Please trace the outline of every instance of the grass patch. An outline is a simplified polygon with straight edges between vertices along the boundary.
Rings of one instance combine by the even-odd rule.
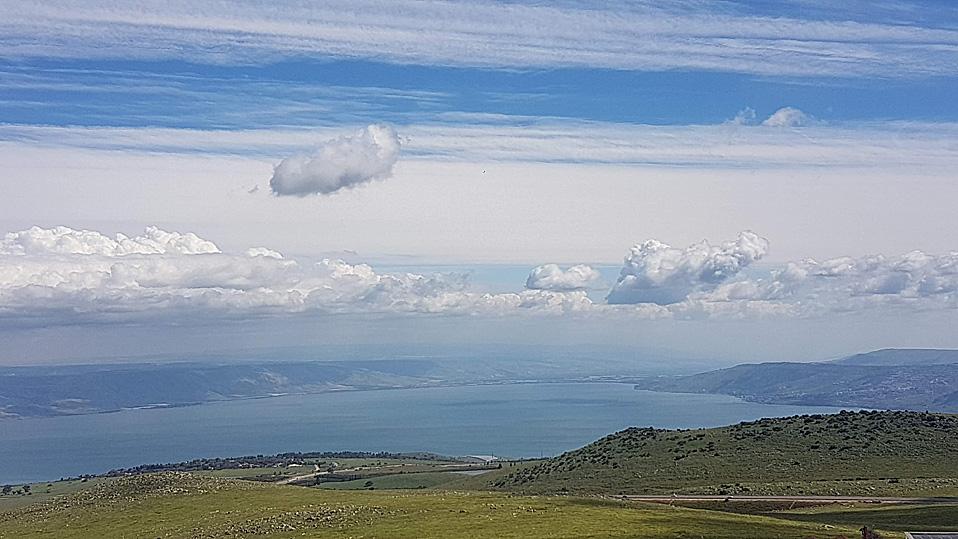
[[[0,514],[0,538],[88,538],[155,537],[176,538],[267,537],[276,538],[310,537],[473,538],[516,538],[539,537],[584,538],[672,538],[755,539],[772,537],[792,539],[853,537],[853,527],[829,528],[818,522],[807,522],[643,504],[603,502],[566,497],[515,496],[503,493],[423,491],[341,491],[257,483],[176,473],[122,477],[81,492]]]
[[[432,488],[459,481],[462,476],[451,472],[424,472],[420,473],[407,473],[366,478],[349,481],[328,482],[319,484],[319,488],[346,490],[393,489],[419,489]]]
[[[903,531],[952,531],[958,528],[958,504],[952,505],[917,506],[866,508],[859,507],[836,510],[829,508],[821,508],[810,511],[797,511],[777,513],[776,516],[800,521],[852,525],[859,524],[881,529]]]

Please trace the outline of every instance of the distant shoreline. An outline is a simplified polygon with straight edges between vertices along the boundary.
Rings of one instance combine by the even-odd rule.
[[[0,422],[9,421],[29,420],[119,413],[138,410],[155,410],[190,407],[229,402],[268,399],[292,396],[299,396],[340,393],[425,389],[438,388],[546,384],[577,384],[610,383],[628,385],[635,385],[641,377],[630,376],[601,378],[595,377],[584,378],[546,379],[496,380],[485,381],[425,384],[402,386],[348,386],[306,391],[294,391],[261,395],[238,396],[212,400],[172,403],[159,403],[110,409],[96,410],[74,413],[56,413],[39,415],[18,415],[12,414],[0,415]]]

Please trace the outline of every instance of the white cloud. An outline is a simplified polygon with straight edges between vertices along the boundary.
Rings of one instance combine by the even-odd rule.
[[[136,254],[182,254],[186,255],[221,252],[214,243],[200,238],[192,233],[183,234],[163,231],[156,227],[148,227],[142,236],[130,237],[118,233],[114,240],[95,231],[76,230],[61,226],[49,229],[34,227],[28,230],[6,234],[0,242],[0,255],[99,255],[109,257]]]
[[[568,291],[594,288],[599,282],[601,278],[600,273],[590,266],[581,264],[572,266],[565,270],[554,264],[545,264],[535,268],[530,272],[525,285],[527,289],[538,290]]]
[[[232,2],[227,13],[218,3],[180,0],[142,0],[120,3],[98,0],[55,0],[34,3],[11,0],[1,3],[4,16],[0,24],[0,57],[57,57],[184,58],[195,61],[219,63],[269,62],[284,58],[325,56],[368,59],[406,64],[494,67],[547,67],[568,66],[647,70],[712,70],[777,75],[886,76],[955,75],[957,33],[945,24],[904,23],[898,15],[883,20],[870,9],[870,18],[851,19],[847,13],[827,13],[803,21],[791,10],[760,17],[734,8],[734,4],[691,3],[682,1],[617,4],[603,8],[590,3],[565,2],[558,5],[479,2],[393,2],[381,0],[329,0],[317,6],[307,3],[276,5],[249,1]]]
[[[681,302],[694,292],[709,290],[734,277],[743,269],[764,256],[768,249],[768,241],[752,232],[744,231],[734,240],[714,246],[704,240],[683,249],[676,248],[656,240],[649,240],[632,247],[618,278],[608,295],[608,303],[617,304],[651,303],[666,305]]]
[[[756,115],[756,111],[750,107],[746,107],[737,113],[735,117],[727,121],[726,124],[733,125],[751,125],[755,123]]]
[[[378,273],[368,265],[325,259],[317,263],[302,264],[268,248],[252,248],[241,254],[224,253],[213,243],[195,236],[149,228],[144,235],[131,238],[121,235],[113,239],[94,231],[79,231],[63,227],[51,229],[35,228],[6,235],[0,245],[0,324],[58,325],[97,322],[128,322],[159,320],[180,323],[190,320],[318,313],[322,314],[379,313],[514,314],[524,312],[556,313],[587,310],[593,305],[584,292],[525,291],[520,293],[484,294],[468,291],[462,274]]]
[[[246,254],[250,257],[264,257],[278,259],[284,259],[283,255],[277,251],[270,249],[262,247],[256,247],[247,249]]]
[[[768,241],[750,232],[743,232],[736,241],[716,247],[703,242],[682,250],[651,240],[633,248],[619,279],[607,297],[611,304],[663,305],[670,316],[683,319],[719,318],[816,317],[845,313],[866,312],[878,309],[949,310],[958,309],[958,251],[936,256],[917,251],[891,258],[880,255],[832,258],[821,262],[810,259],[786,263],[768,271],[766,276],[743,277],[740,271],[765,255]]]
[[[396,133],[391,127],[383,125],[370,125],[352,136],[342,136],[319,145],[312,154],[298,154],[282,160],[275,168],[270,184],[273,194],[280,195],[306,196],[316,194],[330,194],[343,189],[353,188],[372,181],[389,177],[400,154],[400,142]]]
[[[762,122],[762,126],[775,127],[801,127],[809,125],[812,121],[811,117],[799,109],[791,107],[784,107],[779,109]]]
[[[892,258],[881,255],[835,258],[820,262],[810,259],[798,262],[791,262],[771,272],[768,278],[749,279],[725,284],[696,298],[708,302],[769,301],[793,304],[806,312],[849,311],[888,305],[913,305],[920,308],[958,307],[958,251],[936,256],[919,251]]]
[[[648,320],[669,318],[691,320],[817,317],[889,309],[926,311],[958,309],[958,251],[936,256],[917,251],[893,259],[879,255],[786,263],[762,276],[745,277],[742,270],[766,254],[767,241],[753,233],[744,232],[735,240],[716,246],[703,242],[679,250],[651,239],[633,248],[606,304],[593,302],[583,288],[596,282],[596,270],[582,264],[565,270],[548,264],[533,271],[529,279],[537,289],[500,293],[472,292],[462,274],[380,273],[370,266],[329,259],[308,263],[285,258],[278,252],[260,246],[235,255],[221,250],[213,243],[196,236],[150,228],[142,236],[110,238],[94,231],[35,228],[5,235],[0,243],[0,326],[50,326],[95,323],[188,323],[273,316],[331,315],[351,314],[400,316],[422,314],[504,316],[567,315]]]

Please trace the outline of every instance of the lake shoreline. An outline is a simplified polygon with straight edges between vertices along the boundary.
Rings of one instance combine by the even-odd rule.
[[[691,428],[718,426],[766,417],[837,412],[838,408],[766,405],[720,395],[673,394],[634,390],[629,383],[600,381],[558,383],[526,381],[522,382],[410,388],[400,391],[345,391],[214,402],[207,405],[126,410],[116,413],[50,417],[0,422],[6,445],[0,456],[0,482],[19,483],[105,473],[110,470],[147,464],[238,455],[274,454],[287,452],[360,450],[370,452],[408,453],[425,451],[445,455],[492,454],[517,458],[531,458],[557,455],[628,427]]]

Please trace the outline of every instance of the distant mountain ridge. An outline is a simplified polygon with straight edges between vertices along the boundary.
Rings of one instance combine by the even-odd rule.
[[[827,362],[811,363],[791,363],[787,362],[747,364],[686,376],[650,378],[635,384],[636,389],[685,393],[709,393],[733,395],[751,401],[776,404],[819,405],[859,407],[864,408],[958,412],[958,350],[886,349]]]
[[[950,364],[958,363],[958,350],[942,349],[903,349],[889,348],[849,356],[830,362],[839,364],[852,365],[879,366],[920,365],[927,365]]]
[[[379,359],[350,358],[341,360],[220,361],[0,367],[0,418],[88,414],[135,408],[183,406],[223,400],[267,397],[281,394],[352,390],[386,389],[532,381],[563,381],[628,378],[630,382],[640,376],[663,372],[661,359],[635,352],[629,356],[604,355],[604,348],[591,352],[585,349],[566,351],[545,347],[540,351],[517,349],[511,355],[507,349],[463,349],[457,357],[402,356],[399,349],[394,357]],[[667,363],[673,372],[695,372],[704,368],[698,360],[672,359]]]

